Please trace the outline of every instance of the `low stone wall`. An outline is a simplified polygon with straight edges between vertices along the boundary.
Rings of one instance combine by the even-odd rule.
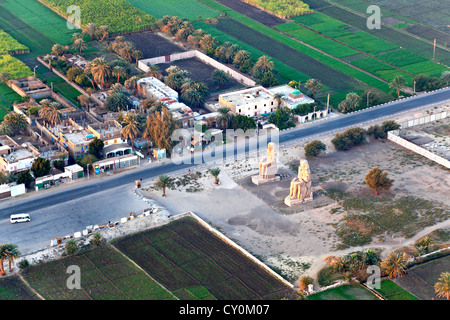
[[[450,161],[435,154],[419,146],[404,139],[399,136],[399,134],[398,130],[393,130],[395,131],[389,131],[388,134],[388,140],[392,141],[402,146],[433,161],[448,168],[450,168]]]
[[[158,64],[171,62],[184,59],[197,58],[205,63],[225,72],[230,76],[246,86],[255,86],[256,82],[240,73],[197,50],[192,50],[187,52],[177,53],[166,56],[162,56],[149,59],[143,59],[139,61],[138,66],[142,71],[147,72],[149,71],[149,65],[153,65]]]

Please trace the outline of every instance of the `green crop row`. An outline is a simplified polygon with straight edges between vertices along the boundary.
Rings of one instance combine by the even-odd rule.
[[[9,53],[13,54],[16,52],[25,51],[29,51],[28,47],[25,47],[27,46],[21,44],[7,33],[4,31],[0,29],[0,54],[5,54]]]
[[[80,8],[81,25],[85,25],[92,22],[98,26],[108,26],[111,33],[115,34],[120,33],[124,33],[147,29],[155,23],[156,19],[143,11],[135,7],[125,0],[41,0],[45,3],[53,8],[63,16],[68,17],[67,10],[69,6],[76,6]]]

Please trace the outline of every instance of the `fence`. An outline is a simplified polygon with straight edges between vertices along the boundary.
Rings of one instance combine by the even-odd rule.
[[[408,128],[414,126],[420,125],[439,120],[444,119],[449,116],[450,116],[450,112],[446,111],[437,114],[433,114],[426,116],[418,118],[417,118],[400,123],[400,128],[403,129]]]
[[[149,65],[152,65],[164,63],[171,62],[184,59],[197,58],[207,64],[217,69],[221,70],[225,72],[238,81],[242,83],[247,86],[255,86],[256,82],[240,73],[197,50],[192,50],[185,52],[179,53],[175,53],[171,55],[157,57],[148,59],[144,59],[140,60],[138,64],[139,68],[145,72],[149,72]]]
[[[389,131],[388,134],[388,139],[402,146],[433,161],[439,164],[448,168],[450,168],[450,161],[421,147],[404,139],[399,136],[399,131],[397,130],[393,130],[395,131]]]

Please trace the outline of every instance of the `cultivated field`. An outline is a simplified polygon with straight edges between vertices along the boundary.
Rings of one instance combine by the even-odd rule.
[[[366,289],[360,285],[344,285],[331,289],[314,294],[308,296],[307,300],[379,300],[376,296]]]
[[[43,0],[43,2],[55,9],[58,12],[65,17],[68,17],[67,8],[71,5],[75,5],[79,7],[82,14],[81,20],[81,24],[85,25],[89,23],[94,23],[98,26],[108,26],[110,31],[112,34],[125,32],[131,32],[139,30],[147,30],[155,22],[155,18],[135,7],[125,0],[98,0],[94,1],[90,0]]]
[[[37,0],[10,0],[0,3],[0,5],[7,9],[19,18],[29,25],[53,40],[55,42],[65,45],[71,43],[72,34],[80,31],[75,29],[69,29],[67,26],[67,21]]]
[[[162,227],[148,230],[126,237],[112,241],[113,245],[133,260],[160,283],[178,297],[182,299],[245,299],[268,299],[295,298],[295,292],[270,274],[240,252],[207,230],[192,218],[181,218]],[[201,292],[201,297],[194,293]]]
[[[419,299],[407,291],[391,280],[387,279],[380,281],[380,289],[375,289],[375,290],[388,300],[419,300]]]
[[[196,0],[185,0],[181,1],[175,0],[154,0],[150,2],[143,0],[126,0],[136,7],[149,14],[159,19],[165,16],[176,16],[180,18],[185,18],[192,21],[205,19],[214,17],[218,17],[220,13],[216,11]]]
[[[10,54],[14,55],[17,52],[22,51],[24,52],[29,50],[26,46],[21,44],[7,33],[4,31],[0,29],[0,55],[5,54]]]
[[[48,300],[103,300],[107,299],[122,300],[136,299],[157,300],[175,299],[172,295],[119,253],[107,245],[61,259],[32,266],[23,271],[23,276],[36,291]],[[67,286],[67,281],[70,275],[66,271],[71,264],[80,267],[81,273],[81,278],[80,282],[82,290],[70,290]]]
[[[193,79],[192,80],[205,83],[208,87],[209,92],[213,94],[222,91],[238,89],[243,87],[238,81],[230,77],[229,80],[223,87],[219,88],[214,84],[212,77],[213,73],[216,69],[209,65],[196,58],[189,59],[185,59],[163,64],[158,64],[158,67],[163,71],[163,75],[167,74],[164,70],[173,65],[177,66],[181,69],[190,72],[189,78]]]
[[[162,56],[169,55],[175,53],[187,51],[177,45],[163,37],[158,35],[151,32],[144,32],[142,33],[138,33],[126,35],[124,40],[133,42],[135,45],[137,50],[140,50],[143,54],[142,59],[147,59]]]
[[[394,282],[398,284],[419,298],[424,300],[441,299],[445,298],[438,298],[435,293],[434,289],[434,285],[438,280],[442,272],[449,272],[450,256],[445,257],[430,261],[407,270],[407,274],[394,280]]]
[[[18,276],[14,275],[0,279],[0,300],[38,300],[37,296],[26,286],[24,282],[22,282]]]

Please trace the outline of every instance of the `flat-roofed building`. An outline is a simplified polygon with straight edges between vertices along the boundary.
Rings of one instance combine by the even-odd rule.
[[[20,145],[15,142],[11,137],[5,135],[0,137],[0,171],[1,171],[13,174],[23,171],[29,170],[34,160],[40,156],[39,150],[32,145],[28,142],[24,143]]]
[[[140,96],[146,98],[164,101],[168,99],[172,99],[178,101],[178,92],[166,85],[161,81],[153,77],[146,77],[148,78],[143,78],[137,81],[137,90]]]

